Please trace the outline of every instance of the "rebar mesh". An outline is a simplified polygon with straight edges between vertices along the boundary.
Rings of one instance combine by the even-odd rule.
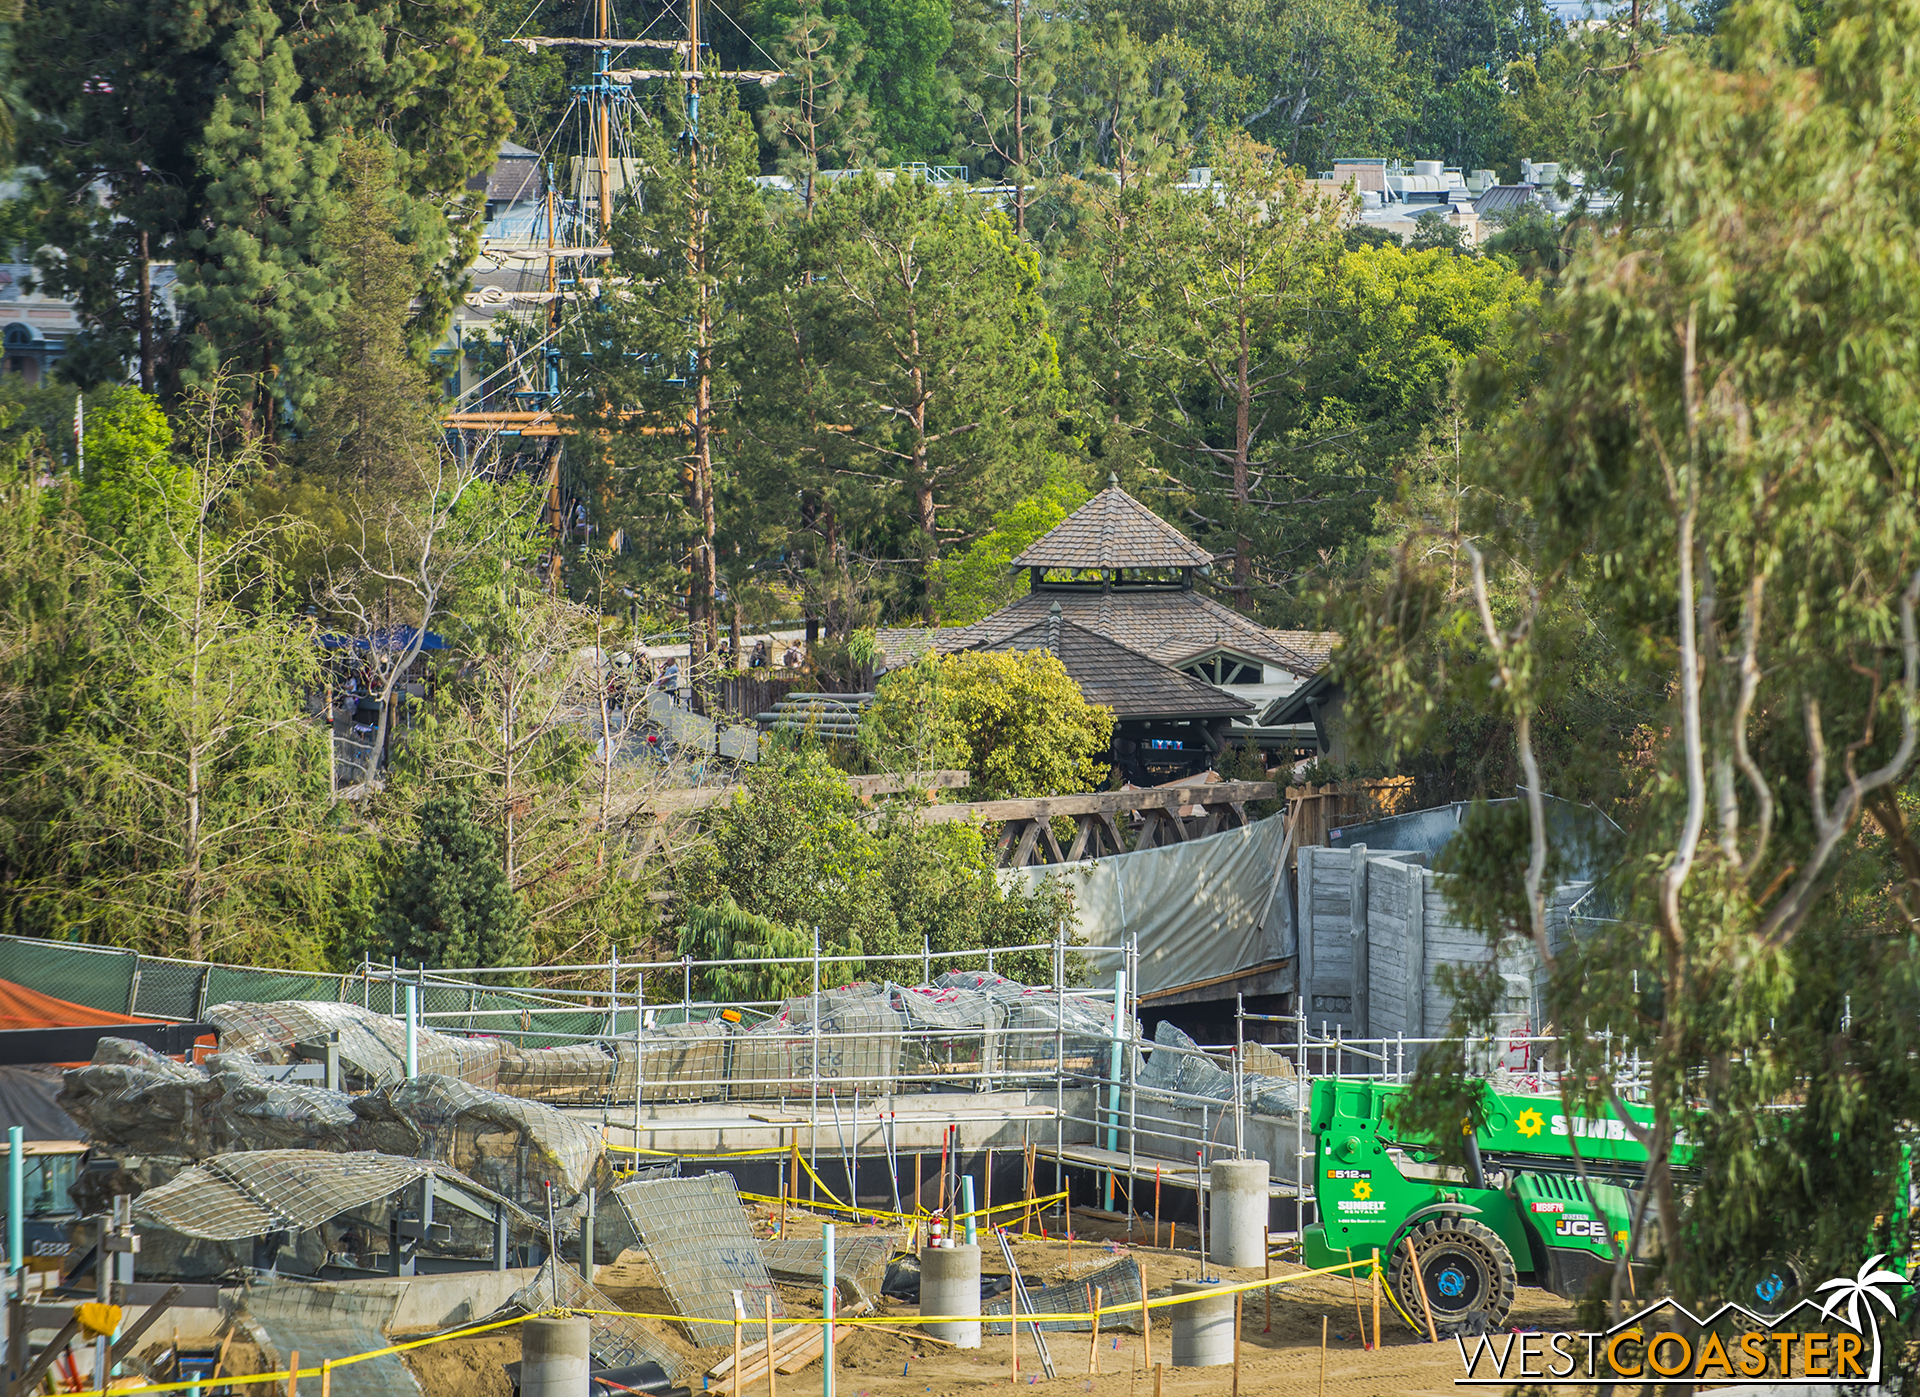
[[[137,1197],[134,1215],[146,1224],[202,1240],[235,1241],[284,1230],[307,1231],[352,1213],[382,1232],[391,1199],[429,1175],[435,1175],[477,1202],[501,1210],[510,1224],[530,1231],[538,1225],[526,1211],[453,1169],[430,1161],[368,1152],[338,1154],[305,1150],[260,1150],[223,1155],[194,1166]],[[452,1224],[451,1239],[437,1244],[435,1250],[463,1254],[484,1253],[492,1243],[492,1224],[457,1208],[435,1220]],[[350,1248],[356,1251],[378,1251],[376,1246]]]
[[[379,1350],[389,1345],[382,1328],[394,1309],[393,1296],[358,1295],[335,1289],[314,1291],[298,1286],[250,1287],[243,1295],[243,1312],[235,1318],[252,1330],[270,1368],[280,1368],[297,1351],[303,1367],[317,1365],[320,1361]],[[421,1389],[400,1354],[388,1354],[330,1370],[327,1385],[333,1397],[420,1397]]]
[[[369,1153],[338,1155],[302,1150],[251,1151],[221,1156],[184,1171],[168,1183],[139,1195],[135,1216],[191,1237],[222,1241],[238,1240],[284,1229],[306,1229],[401,1190],[432,1171],[430,1162]]]
[[[1101,1328],[1139,1332],[1140,1324],[1138,1309],[1142,1296],[1139,1264],[1133,1257],[1124,1257],[1091,1273],[1058,1284],[1027,1287],[1031,1307],[1023,1306],[1021,1313],[1077,1315],[1081,1318],[1038,1322],[1041,1332],[1083,1332],[1091,1329],[1091,1291],[1098,1287],[1102,1308],[1121,1304],[1133,1307],[1131,1311],[1102,1315]],[[1003,1316],[997,1323],[986,1322],[984,1332],[1000,1336],[1011,1332],[1011,1293],[982,1304],[983,1317]],[[1022,1332],[1030,1332],[1023,1319]]]
[[[684,1362],[671,1348],[637,1322],[615,1312],[620,1308],[603,1292],[551,1255],[542,1265],[536,1277],[510,1297],[506,1307],[535,1315],[555,1307],[587,1312],[590,1328],[590,1350],[595,1367],[625,1367],[647,1361],[658,1363],[666,1373],[675,1374]]]
[[[841,1231],[836,1238],[835,1281],[852,1291],[854,1300],[872,1302],[878,1298],[888,1262],[898,1250],[902,1235],[889,1233],[864,1233]],[[821,1283],[824,1270],[824,1241],[816,1238],[767,1239],[758,1243],[769,1275],[777,1279],[801,1283]]]
[[[534,1099],[555,1100],[605,1099],[615,1077],[615,1058],[598,1044],[577,1044],[547,1048],[506,1048],[499,1063],[499,1090],[512,1095]]]
[[[734,1290],[741,1292],[747,1315],[763,1314],[766,1300],[771,1297],[776,1318],[786,1314],[762,1259],[759,1245],[749,1230],[733,1177],[725,1173],[712,1173],[690,1178],[642,1180],[620,1185],[613,1194],[643,1244],[694,1344],[704,1347],[731,1342]]]
[[[636,1053],[644,1078],[643,1099],[648,1101],[693,1100],[718,1097],[725,1090],[727,1030],[720,1022],[661,1025],[646,1031],[638,1048],[629,1037],[617,1042],[619,1065],[615,1073],[614,1099],[631,1101],[636,1083]]]

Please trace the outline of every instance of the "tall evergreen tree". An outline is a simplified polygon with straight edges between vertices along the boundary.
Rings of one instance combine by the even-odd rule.
[[[503,61],[484,56],[472,30],[480,0],[428,0],[402,8],[395,0],[242,0],[220,6],[114,0],[27,0],[19,34],[23,163],[29,170],[26,243],[39,249],[37,278],[49,291],[74,298],[94,343],[124,361],[145,342],[143,377],[170,389],[221,364],[253,377],[255,430],[270,430],[274,401],[307,404],[336,301],[325,229],[338,212],[337,155],[343,139],[377,133],[393,147],[398,194],[394,222],[413,251],[414,351],[439,337],[477,245],[481,204],[465,183],[488,166],[511,123],[500,88]],[[179,317],[151,287],[153,266],[179,268]]]
[[[424,800],[418,815],[418,842],[408,854],[382,902],[377,919],[377,929],[401,964],[437,967],[496,966],[522,963],[526,952],[522,908],[501,867],[496,840],[472,817],[467,801],[458,794],[441,793]]]

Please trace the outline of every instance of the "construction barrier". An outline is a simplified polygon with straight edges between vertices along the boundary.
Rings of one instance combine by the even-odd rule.
[[[137,1397],[141,1394],[257,1385],[325,1375],[333,1369],[510,1327],[540,1316],[528,1314],[376,1349],[294,1370],[157,1384],[81,1390],[64,1397]],[[1164,1309],[1201,1300],[1281,1286],[1322,1276],[1374,1268],[1378,1263],[1372,1257],[1285,1276],[1267,1278],[1212,1288],[1200,1293],[1146,1299],[1147,1309]],[[978,1316],[917,1315],[913,1316],[835,1316],[833,1325],[891,1328],[976,1320]],[[1075,1322],[1097,1315],[1138,1314],[1140,1301],[1069,1314],[1019,1314],[1018,1323]],[[678,1314],[564,1308],[542,1312],[549,1317],[600,1315],[667,1323],[684,1323],[686,1317]],[[825,1325],[827,1317],[785,1317],[785,1325]],[[748,1316],[730,1321],[735,1328],[763,1323],[759,1317]]]

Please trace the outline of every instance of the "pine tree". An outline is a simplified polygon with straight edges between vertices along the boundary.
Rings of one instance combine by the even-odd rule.
[[[403,964],[436,967],[495,966],[522,963],[526,950],[522,909],[501,868],[496,841],[472,816],[467,800],[458,793],[431,795],[419,808],[419,841],[406,857],[384,899],[377,920],[378,932],[390,945],[392,955]]]
[[[302,436],[299,463],[328,483],[341,486],[391,488],[415,481],[436,450],[435,387],[408,349],[407,327],[418,276],[412,251],[395,236],[395,193],[390,148],[373,141],[349,141],[341,160],[341,191],[325,237],[343,297]]]
[[[338,163],[339,138],[317,138],[310,115],[293,100],[298,83],[290,44],[266,0],[251,0],[221,51],[226,73],[201,136],[199,164],[207,176],[204,197],[205,223],[184,239],[194,258],[181,267],[177,298],[188,321],[198,325],[188,353],[186,379],[197,384],[223,372],[242,374],[243,430],[256,429],[251,413],[272,414],[272,399],[285,393],[304,408],[322,338],[331,328],[336,295],[316,256],[328,208],[329,183]]]
[[[142,379],[171,393],[185,374],[204,378],[210,365],[231,365],[259,380],[254,429],[265,429],[274,401],[308,402],[336,302],[325,231],[338,212],[336,156],[349,135],[376,133],[391,146],[397,190],[392,225],[414,253],[410,348],[419,357],[439,338],[476,250],[483,203],[465,184],[489,166],[512,121],[502,93],[503,60],[486,57],[473,30],[480,0],[417,0],[402,12],[391,0],[240,0],[228,6],[155,6],[136,0],[26,0],[17,46],[27,245],[39,248],[37,281],[78,304],[94,359],[131,356],[142,342]],[[181,315],[173,316],[150,283],[154,262],[179,267]]]
[[[817,176],[829,159],[856,167],[871,158],[883,162],[886,154],[875,150],[871,141],[872,114],[863,94],[851,89],[851,76],[863,56],[859,45],[843,41],[838,27],[815,7],[808,7],[793,22],[778,53],[786,76],[775,88],[770,104],[760,113],[762,131],[769,143],[782,151],[778,167],[801,191],[805,218],[812,218]]]

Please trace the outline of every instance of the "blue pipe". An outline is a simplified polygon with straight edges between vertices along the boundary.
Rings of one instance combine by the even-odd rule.
[[[17,1274],[24,1266],[25,1162],[23,1127],[11,1126],[8,1130],[8,1199],[7,1220],[8,1274]]]

